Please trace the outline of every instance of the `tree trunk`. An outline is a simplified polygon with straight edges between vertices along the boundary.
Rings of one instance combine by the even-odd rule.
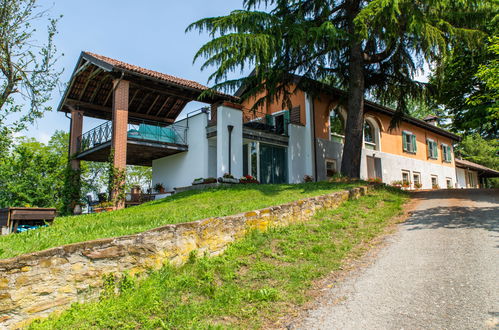
[[[364,115],[364,91],[365,87],[364,66],[362,54],[362,45],[357,41],[351,48],[350,52],[349,75],[348,102],[347,111],[348,111],[345,130],[345,142],[343,150],[341,169],[341,173],[346,176],[353,178],[360,178],[360,167],[363,139]]]

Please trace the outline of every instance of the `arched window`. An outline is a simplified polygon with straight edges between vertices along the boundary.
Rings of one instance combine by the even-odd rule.
[[[370,119],[366,119],[364,123],[364,147],[367,149],[375,150],[379,150],[379,133],[378,126]]]
[[[336,142],[343,143],[344,136],[345,124],[344,118],[338,107],[330,112],[330,130],[331,140]]]
[[[372,125],[369,121],[365,121],[364,128],[364,141],[370,143],[375,143],[375,134],[374,129]]]

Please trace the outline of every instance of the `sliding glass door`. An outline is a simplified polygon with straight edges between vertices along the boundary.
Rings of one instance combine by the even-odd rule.
[[[286,148],[266,144],[260,143],[260,182],[266,184],[271,183],[275,184],[280,183],[287,183],[287,165]]]
[[[286,148],[257,142],[251,142],[243,146],[243,161],[244,165],[243,167],[244,175],[251,175],[257,178],[260,182],[265,184],[274,183],[287,183],[287,157]]]

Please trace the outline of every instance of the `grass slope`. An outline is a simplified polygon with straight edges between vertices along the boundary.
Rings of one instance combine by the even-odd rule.
[[[292,185],[239,185],[231,187],[197,191],[191,191],[180,193],[168,198],[113,212],[72,217],[58,217],[52,226],[19,234],[0,236],[0,258],[6,258],[67,244],[102,238],[121,236],[137,233],[164,225],[198,220],[209,217],[224,216],[267,207],[349,188],[359,185],[361,183],[334,183],[321,182]]]
[[[75,305],[61,315],[32,325],[32,329],[125,329],[152,328],[195,329],[218,328],[258,328],[275,321],[309,299],[307,293],[314,281],[340,268],[344,259],[363,251],[365,243],[381,233],[393,217],[399,214],[407,195],[400,191],[381,189],[356,201],[348,201],[338,208],[318,213],[312,221],[283,228],[272,229],[264,233],[255,231],[244,239],[230,246],[224,255],[213,258],[191,258],[187,264],[178,268],[167,266],[142,280],[136,280],[126,276],[116,284],[109,278],[107,289],[98,302]]]

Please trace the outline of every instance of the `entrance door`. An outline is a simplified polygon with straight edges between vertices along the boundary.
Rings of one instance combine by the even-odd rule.
[[[368,155],[366,161],[367,165],[367,169],[368,179],[373,179],[378,178],[382,179],[381,163],[381,159],[369,156]]]
[[[287,165],[286,148],[260,143],[260,182],[266,184],[273,183],[271,184],[286,183],[287,181]]]

